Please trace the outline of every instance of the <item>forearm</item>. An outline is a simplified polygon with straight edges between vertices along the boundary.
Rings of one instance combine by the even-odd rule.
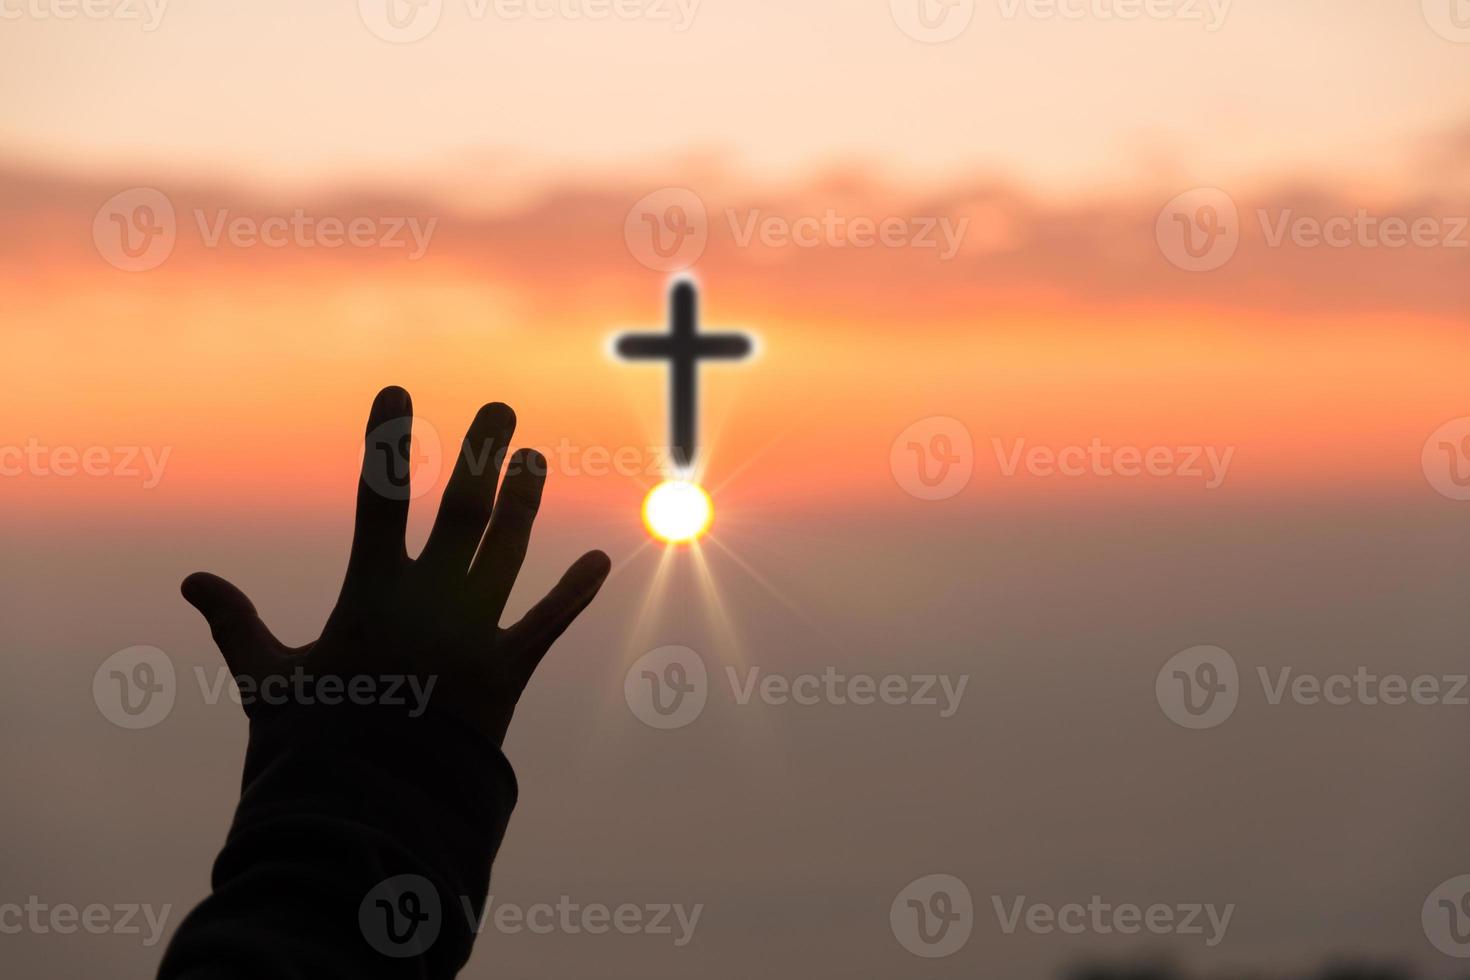
[[[454,976],[468,957],[488,888],[489,870],[516,798],[515,776],[497,747],[467,726],[431,710],[417,718],[379,707],[316,707],[271,713],[252,722],[240,805],[212,876],[213,892],[181,925],[160,967],[160,980],[215,980],[219,978],[445,978]],[[409,900],[393,893],[392,878],[415,894]],[[415,926],[403,913],[429,915]]]

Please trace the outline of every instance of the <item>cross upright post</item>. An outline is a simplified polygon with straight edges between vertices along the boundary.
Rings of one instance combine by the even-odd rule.
[[[696,454],[697,434],[698,365],[701,360],[738,360],[750,355],[753,346],[748,335],[739,333],[700,334],[698,327],[697,289],[692,281],[682,278],[674,284],[670,296],[670,329],[668,333],[624,334],[616,341],[616,351],[621,357],[631,360],[667,360],[670,368],[670,393],[671,449],[676,465],[686,469],[692,466]]]

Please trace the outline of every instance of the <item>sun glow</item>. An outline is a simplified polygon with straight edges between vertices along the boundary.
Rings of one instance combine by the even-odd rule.
[[[645,526],[655,538],[673,544],[691,542],[697,539],[707,531],[713,519],[713,506],[709,494],[696,483],[684,480],[668,480],[654,487],[645,498],[642,510]]]

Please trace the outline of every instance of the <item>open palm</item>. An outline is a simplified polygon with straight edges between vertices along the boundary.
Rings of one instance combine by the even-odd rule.
[[[358,490],[355,529],[344,585],[320,638],[298,649],[285,646],[263,624],[250,600],[228,581],[207,573],[191,574],[182,585],[183,596],[203,614],[233,675],[256,690],[288,673],[320,684],[322,678],[334,678],[333,690],[345,692],[354,681],[395,675],[415,678],[432,693],[432,707],[453,714],[501,744],[517,700],[547,650],[597,594],[611,567],[602,551],[587,552],[570,567],[557,585],[516,624],[504,629],[498,624],[524,559],[547,471],[541,454],[523,449],[509,457],[504,482],[496,486],[516,420],[512,409],[499,402],[482,407],[468,430],[426,545],[417,560],[407,555],[405,537],[409,507],[408,476],[412,407],[407,391],[391,386],[378,393],[370,413]],[[266,709],[258,702],[246,705],[247,714]]]

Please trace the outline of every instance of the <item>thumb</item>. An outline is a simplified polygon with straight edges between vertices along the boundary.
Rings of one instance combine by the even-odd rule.
[[[232,674],[254,676],[261,673],[271,653],[282,649],[279,642],[261,620],[253,604],[244,593],[228,581],[212,574],[200,572],[188,576],[181,585],[182,596],[203,615]]]
[[[555,587],[509,630],[525,648],[523,665],[525,678],[529,679],[549,649],[596,596],[611,571],[611,560],[601,550],[586,553],[570,567]]]

